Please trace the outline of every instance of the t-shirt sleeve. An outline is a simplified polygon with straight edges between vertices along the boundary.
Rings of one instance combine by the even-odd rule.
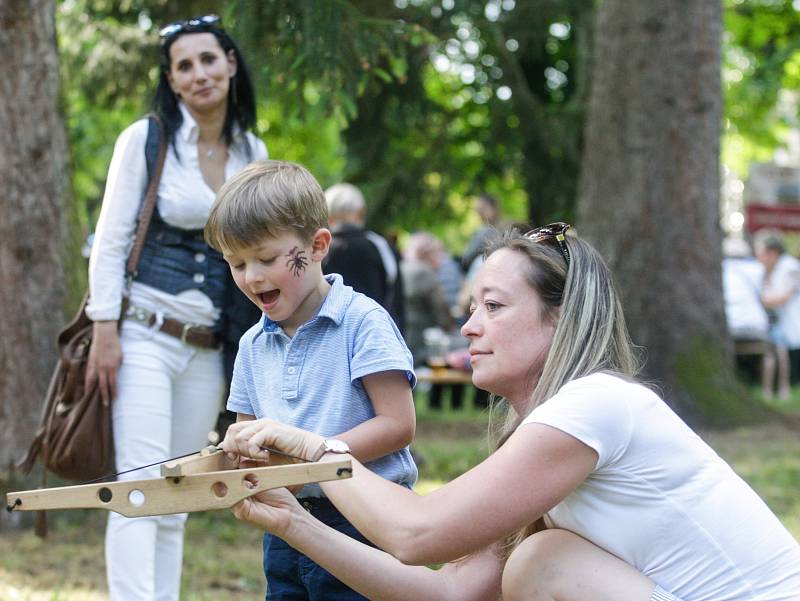
[[[247,340],[247,333],[240,342],[239,348],[235,360],[228,399],[225,407],[230,411],[250,415],[257,415],[250,393],[252,367],[250,359],[250,347],[251,341]]]
[[[351,381],[376,373],[387,371],[396,370],[404,372],[412,388],[416,385],[416,377],[413,370],[413,359],[396,325],[389,315],[383,309],[376,309],[368,312],[360,324],[353,343],[353,355],[351,359]]]
[[[532,423],[541,423],[558,429],[574,437],[596,451],[599,456],[596,469],[600,469],[612,463],[622,455],[628,446],[631,437],[632,419],[628,403],[626,399],[623,382],[615,377],[599,374],[575,380],[564,385],[558,393],[531,412],[521,423],[520,427]]]

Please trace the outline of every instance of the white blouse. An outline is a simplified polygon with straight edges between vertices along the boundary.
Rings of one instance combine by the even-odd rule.
[[[89,284],[92,295],[86,313],[94,321],[119,319],[124,286],[125,267],[133,239],[138,214],[147,184],[147,169],[144,149],[149,124],[146,118],[135,122],[121,133],[115,145],[89,263]],[[171,225],[186,229],[200,229],[204,227],[216,194],[205,182],[199,167],[197,145],[199,132],[198,124],[181,102],[183,121],[175,136],[175,147],[169,146],[157,196],[157,207],[162,218]],[[219,310],[203,292],[193,289],[174,295],[134,281],[130,293],[131,304],[183,321],[211,326],[219,316]],[[228,153],[224,176],[226,181],[249,163],[242,132],[237,132]],[[267,149],[262,141],[250,133],[245,132],[254,160],[268,159]]]

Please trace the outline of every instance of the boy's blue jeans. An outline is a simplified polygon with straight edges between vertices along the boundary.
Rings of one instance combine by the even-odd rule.
[[[367,601],[367,598],[352,590],[310,559],[300,553],[276,536],[265,534],[263,541],[264,559],[263,563],[267,584],[266,601]],[[302,505],[315,517],[329,526],[361,542],[374,546],[358,532],[336,508],[326,499],[307,499],[299,499]]]

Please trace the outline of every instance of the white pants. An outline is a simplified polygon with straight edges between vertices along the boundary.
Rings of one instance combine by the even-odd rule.
[[[117,397],[113,405],[113,426],[117,472],[197,451],[208,443],[208,434],[215,424],[220,409],[225,386],[221,352],[192,347],[169,335],[153,331],[141,324],[127,320],[123,325],[121,340],[123,359],[118,375]],[[105,551],[110,601],[179,601],[185,514],[136,518],[128,518],[110,511],[107,525]],[[159,465],[119,476],[119,480],[134,480],[160,477]]]

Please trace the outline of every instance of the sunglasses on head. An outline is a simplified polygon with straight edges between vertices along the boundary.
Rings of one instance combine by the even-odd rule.
[[[186,20],[176,21],[165,26],[159,30],[159,34],[162,39],[170,37],[176,34],[184,32],[203,31],[218,25],[221,20],[218,15],[211,14],[192,18]]]
[[[555,240],[566,262],[568,268],[570,264],[570,254],[565,241],[565,232],[570,228],[570,224],[563,222],[555,222],[550,224],[535,228],[527,232],[522,236],[536,243],[551,240]]]

